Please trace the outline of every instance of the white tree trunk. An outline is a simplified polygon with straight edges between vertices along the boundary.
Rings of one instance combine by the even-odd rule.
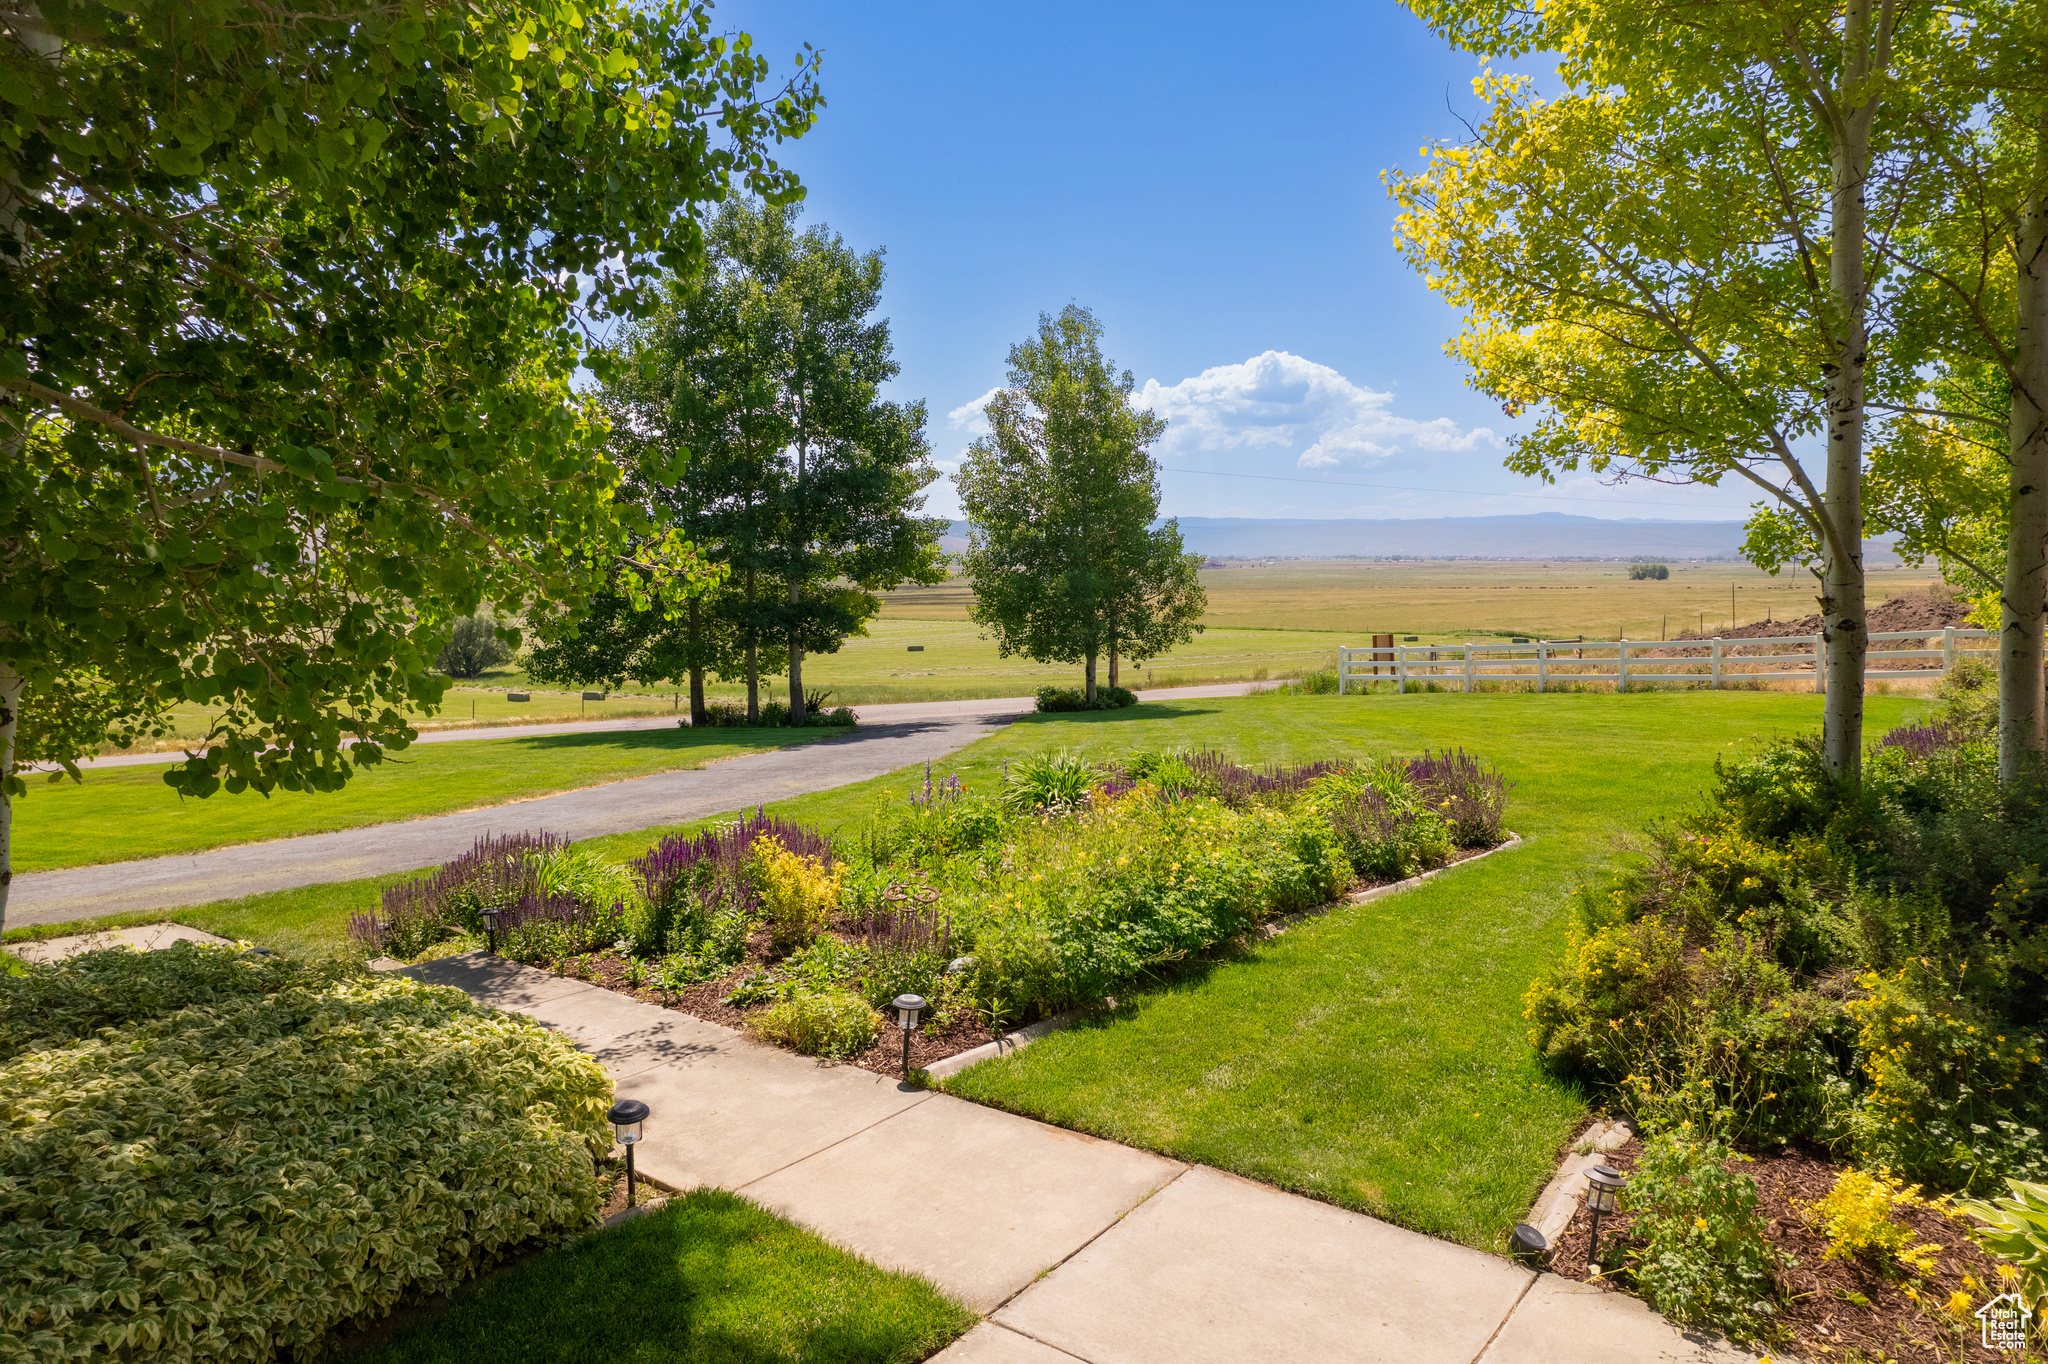
[[[2016,337],[2009,437],[2009,526],[2007,566],[2002,594],[1999,696],[1999,770],[2002,783],[2013,779],[2033,755],[2048,749],[2048,698],[2044,698],[2044,616],[2048,616],[2048,108],[2037,119],[2034,163],[2019,215],[2016,291]]]
[[[14,780],[16,739],[19,709],[25,688],[23,676],[10,665],[0,661],[0,931],[4,931],[12,873],[11,846],[12,798],[7,789]]]
[[[1863,680],[1867,650],[1861,504],[1865,425],[1865,374],[1868,348],[1864,256],[1866,228],[1866,183],[1875,100],[1868,95],[1858,108],[1841,99],[1842,124],[1831,132],[1832,148],[1830,291],[1835,308],[1835,342],[1825,385],[1829,417],[1824,510],[1833,534],[1826,545],[1821,602],[1828,682],[1824,713],[1823,758],[1833,775],[1852,780],[1860,777],[1864,704]],[[1842,95],[1861,94],[1869,76],[1871,0],[1850,0],[1844,18]]]

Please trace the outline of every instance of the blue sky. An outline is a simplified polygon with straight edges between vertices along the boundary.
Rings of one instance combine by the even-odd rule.
[[[1736,489],[1603,488],[1589,478],[1549,491],[1500,467],[1510,423],[1441,351],[1458,322],[1394,253],[1382,168],[1416,165],[1422,142],[1459,135],[1477,63],[1451,51],[1392,0],[1343,5],[832,3],[827,0],[733,0],[717,10],[721,24],[750,32],[779,75],[804,40],[823,50],[826,108],[814,133],[781,151],[809,187],[806,211],[861,249],[886,246],[890,277],[884,298],[903,372],[890,396],[927,400],[935,455],[948,468],[974,436],[977,400],[1002,381],[1006,348],[1029,333],[1039,312],[1082,302],[1104,321],[1108,351],[1172,425],[1159,450],[1166,513],[1193,516],[1401,517],[1562,511],[1607,516],[1740,519],[1749,498]],[[939,486],[930,509],[956,514],[950,485]]]

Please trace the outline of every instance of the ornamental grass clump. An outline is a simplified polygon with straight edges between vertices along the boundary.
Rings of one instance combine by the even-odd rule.
[[[592,1223],[603,1197],[592,1159],[609,1148],[610,1083],[598,1066],[545,1028],[477,1006],[459,991],[386,976],[239,994],[244,977],[218,997],[62,1045],[21,1052],[0,1068],[0,1339],[9,1360],[268,1361],[282,1353],[311,1354],[337,1325],[377,1319],[407,1297],[451,1286],[524,1246]],[[142,955],[172,989],[207,972],[167,952]],[[105,962],[35,968],[61,976],[105,973]]]

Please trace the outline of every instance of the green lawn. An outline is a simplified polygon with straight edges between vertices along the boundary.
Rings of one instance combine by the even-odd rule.
[[[1026,717],[937,767],[975,785],[996,780],[1003,760],[1054,746],[1103,755],[1147,747],[1215,746],[1242,760],[1292,759],[1462,746],[1500,764],[1514,783],[1508,821],[1527,845],[1455,871],[1411,893],[1333,914],[1171,984],[1131,993],[1112,1017],[954,1077],[948,1087],[967,1097],[1270,1182],[1473,1245],[1493,1246],[1547,1177],[1557,1148],[1583,1117],[1582,1097],[1538,1068],[1525,1039],[1519,996],[1559,956],[1567,895],[1613,862],[1621,839],[1684,804],[1710,780],[1715,756],[1818,725],[1821,698],[1807,693],[1668,693],[1258,697],[1143,705],[1116,713]],[[180,911],[166,917],[290,948],[337,942],[347,913],[372,903],[377,883],[357,882]],[[881,799],[907,799],[923,772],[912,769],[779,804],[776,814],[834,828],[858,821]],[[1915,699],[1870,697],[1867,717],[1873,737],[1925,706]],[[635,854],[658,830],[601,840],[615,858]]]
[[[417,745],[359,773],[338,793],[218,793],[204,800],[183,799],[163,783],[161,766],[87,769],[83,783],[33,783],[29,797],[14,802],[13,857],[17,873],[200,851],[215,847],[404,820],[496,804],[671,770],[700,767],[718,760],[844,733],[834,729],[665,729],[515,737]]]
[[[483,1359],[503,1364],[616,1361],[626,1364],[906,1364],[926,1358],[974,1325],[977,1317],[920,1279],[879,1269],[729,1193],[707,1189],[675,1200],[655,1213],[590,1236],[457,1293],[446,1312],[399,1332],[388,1344],[343,1356],[360,1364],[462,1364]]]

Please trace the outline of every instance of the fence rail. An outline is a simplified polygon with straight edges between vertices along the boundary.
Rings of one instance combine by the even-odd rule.
[[[1540,693],[1552,683],[1610,683],[1623,692],[1633,683],[1682,683],[1712,687],[1766,681],[1811,681],[1816,691],[1825,693],[1827,680],[1822,636],[1818,634],[1762,638],[1724,637],[1686,641],[1646,641],[1534,640],[1520,643],[1410,644],[1339,647],[1338,691],[1345,694],[1354,683],[1392,680],[1404,694],[1409,683],[1459,684],[1469,694],[1478,682],[1533,682]],[[1945,674],[1960,656],[1991,656],[1993,631],[1948,627],[1932,630],[1871,633],[1865,680],[1930,680]],[[1886,669],[1885,662],[1939,660],[1938,665]],[[1920,641],[1921,648],[1880,648],[1884,642]],[[1764,654],[1738,652],[1761,647],[1780,650]]]

